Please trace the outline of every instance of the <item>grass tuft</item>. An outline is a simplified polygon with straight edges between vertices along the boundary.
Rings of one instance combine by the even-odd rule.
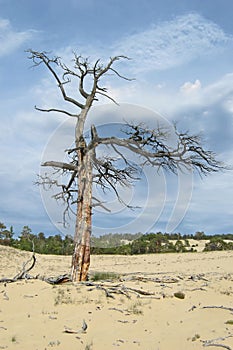
[[[142,305],[141,301],[138,301],[130,305],[129,309],[127,310],[131,313],[135,315],[142,315],[143,313],[142,309],[140,308]]]
[[[88,343],[85,347],[85,350],[91,350],[93,345],[93,343],[89,344]]]
[[[230,320],[226,321],[226,324],[231,325],[233,325],[233,320]]]
[[[12,336],[11,340],[13,343],[16,342],[16,336]]]
[[[115,273],[109,272],[95,272],[94,274],[90,276],[90,280],[93,281],[100,281],[109,280],[114,281],[112,280],[117,280],[119,279],[119,275]]]
[[[192,337],[192,340],[193,342],[199,339],[200,339],[200,335],[198,334],[194,334],[196,335]]]

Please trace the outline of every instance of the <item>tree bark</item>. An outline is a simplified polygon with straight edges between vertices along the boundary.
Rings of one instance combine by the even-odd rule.
[[[74,237],[75,247],[72,259],[72,264],[71,277],[72,281],[76,282],[81,281],[86,281],[88,278],[88,273],[90,262],[90,242],[92,222],[92,171],[93,173],[92,164],[92,152],[90,151],[86,153],[86,147],[82,148],[79,145],[78,156],[79,162],[78,169],[79,167],[78,177],[79,183],[78,190],[78,194],[77,213],[76,220],[75,233]]]

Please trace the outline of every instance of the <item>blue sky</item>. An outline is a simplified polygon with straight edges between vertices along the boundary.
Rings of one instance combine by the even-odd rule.
[[[62,147],[66,144],[68,135],[72,135],[72,123],[61,115],[40,113],[34,110],[34,105],[42,107],[59,107],[62,103],[56,87],[45,69],[33,69],[25,51],[30,48],[40,51],[50,51],[62,57],[68,63],[72,58],[72,50],[94,59],[101,58],[105,60],[111,56],[121,54],[129,56],[133,60],[117,66],[121,72],[136,80],[129,82],[108,77],[106,83],[110,93],[121,105],[117,111],[115,106],[105,105],[106,100],[95,106],[92,118],[101,125],[108,125],[110,111],[114,117],[111,122],[122,123],[123,119],[134,114],[137,120],[142,116],[153,124],[157,117],[169,124],[175,119],[181,129],[188,129],[194,133],[202,132],[206,141],[206,147],[216,152],[220,159],[232,166],[233,152],[233,24],[232,20],[233,4],[231,0],[194,0],[149,0],[87,1],[71,0],[62,1],[48,0],[39,2],[28,0],[0,0],[0,112],[1,122],[0,145],[0,194],[0,220],[8,226],[12,225],[18,234],[24,225],[29,225],[35,233],[42,231],[49,235],[59,232],[73,234],[72,226],[65,231],[59,222],[62,208],[51,201],[48,193],[43,193],[33,184],[40,169],[41,159],[62,154]],[[111,232],[168,231],[195,233],[198,229],[210,234],[233,232],[233,171],[211,175],[201,180],[194,174],[179,174],[178,178],[145,170],[142,182],[122,194],[129,201],[140,204],[141,208],[132,212],[121,207],[112,199],[112,214],[95,211],[93,233],[98,234]],[[61,134],[63,141],[59,142]]]

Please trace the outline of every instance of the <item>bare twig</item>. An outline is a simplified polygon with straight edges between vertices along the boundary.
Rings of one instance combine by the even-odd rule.
[[[58,109],[54,108],[46,109],[39,108],[36,106],[35,105],[35,109],[42,112],[56,112],[61,113],[67,115],[71,117],[75,117],[78,118],[79,116],[79,114],[73,114],[65,110]]]
[[[218,309],[222,309],[227,310],[233,312],[233,308],[229,307],[221,306],[204,306],[201,308],[205,309],[209,308],[207,309],[214,309],[212,308]]]

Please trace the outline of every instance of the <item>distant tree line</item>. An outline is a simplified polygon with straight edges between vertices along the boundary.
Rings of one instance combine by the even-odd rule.
[[[29,251],[33,250],[37,253],[44,254],[67,255],[71,255],[73,251],[74,244],[73,243],[73,238],[68,235],[64,237],[59,234],[46,237],[43,232],[37,234],[33,234],[31,228],[28,226],[24,226],[18,238],[14,238],[14,233],[12,225],[9,230],[6,227],[3,223],[0,223],[0,244],[13,247],[19,249]]]
[[[208,240],[205,244],[204,251],[233,250],[233,234],[226,234],[206,235],[203,231],[199,231],[194,234],[166,233],[157,232],[144,234],[140,233],[133,234],[129,233],[111,233],[97,237],[93,236],[91,242],[91,254],[112,254],[127,255],[142,254],[182,252],[196,252],[195,248],[196,244],[190,245],[189,239],[200,240]],[[46,237],[43,232],[34,234],[29,226],[24,226],[19,236],[14,239],[14,230],[12,226],[8,229],[4,224],[0,222],[0,244],[2,245],[14,247],[18,249],[29,251],[33,250],[37,253],[44,254],[67,255],[72,255],[74,247],[73,239],[70,235],[62,236],[58,234]]]

